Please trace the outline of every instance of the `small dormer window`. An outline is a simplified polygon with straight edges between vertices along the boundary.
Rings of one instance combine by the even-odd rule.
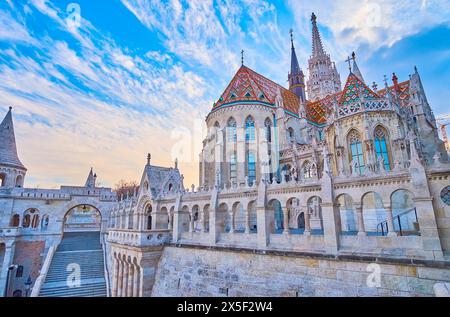
[[[265,97],[265,96],[262,92],[259,96],[260,99],[264,99]]]
[[[171,184],[169,184],[169,191],[170,193],[173,189],[173,185]]]
[[[233,92],[230,96],[231,99],[235,99],[237,97]]]
[[[246,98],[251,98],[251,96],[250,92],[247,92],[245,95]]]

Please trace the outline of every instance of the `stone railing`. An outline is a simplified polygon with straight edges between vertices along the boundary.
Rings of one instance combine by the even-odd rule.
[[[20,228],[12,227],[10,228],[0,228],[0,238],[4,238],[13,237],[19,236],[20,234],[21,229]]]
[[[170,236],[171,231],[166,229],[167,230],[134,231],[117,229],[109,231],[108,242],[140,247],[147,246],[157,246],[167,244],[170,240]]]
[[[388,111],[393,110],[387,99],[375,99],[373,100],[366,100],[349,104],[338,108],[338,117],[340,118],[352,115],[363,112],[372,111]]]
[[[44,283],[48,273],[52,259],[57,248],[57,245],[54,245],[49,248],[46,258],[40,271],[40,273],[33,286],[30,297],[38,297],[41,289]]]

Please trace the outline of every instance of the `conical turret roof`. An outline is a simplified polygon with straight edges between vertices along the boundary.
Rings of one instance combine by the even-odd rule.
[[[7,114],[3,120],[0,125],[0,165],[4,165],[8,166],[27,170],[18,157],[12,116],[12,108],[10,107]]]

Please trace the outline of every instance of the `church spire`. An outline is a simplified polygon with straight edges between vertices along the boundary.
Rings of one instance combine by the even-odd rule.
[[[93,168],[91,168],[91,169],[85,184],[85,187],[90,188],[95,188],[96,184],[96,180],[97,176],[93,171]]]
[[[17,168],[26,171],[25,166],[21,162],[18,156],[17,151],[14,129],[13,121],[12,116],[12,107],[10,107],[8,112],[3,120],[0,125],[0,165]]]
[[[311,22],[312,20],[312,47],[313,45],[312,54],[313,56],[317,56],[325,54],[322,43],[320,33],[318,29],[317,23],[317,19],[316,15],[312,12]]]
[[[354,51],[352,54],[352,55],[353,62],[352,73],[356,76],[364,83],[364,79],[362,75],[361,71],[360,71],[356,61],[356,55]]]
[[[311,101],[319,100],[341,91],[341,85],[340,76],[336,68],[335,63],[331,61],[330,55],[325,52],[321,39],[317,23],[317,16],[312,12],[311,22],[312,20],[312,53],[308,62],[309,68],[309,77],[307,83],[308,99]]]
[[[306,102],[305,83],[304,78],[304,74],[299,65],[298,59],[296,53],[293,38],[293,31],[291,28],[290,32],[291,40],[291,69],[288,75],[289,85],[289,90],[298,96],[301,102]]]

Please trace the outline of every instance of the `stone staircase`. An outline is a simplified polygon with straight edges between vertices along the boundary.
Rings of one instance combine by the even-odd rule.
[[[106,297],[107,295],[104,267],[103,252],[100,242],[100,232],[71,232],[65,234],[53,257],[45,282],[40,291],[39,297]],[[77,271],[80,273],[80,283],[72,279]]]

